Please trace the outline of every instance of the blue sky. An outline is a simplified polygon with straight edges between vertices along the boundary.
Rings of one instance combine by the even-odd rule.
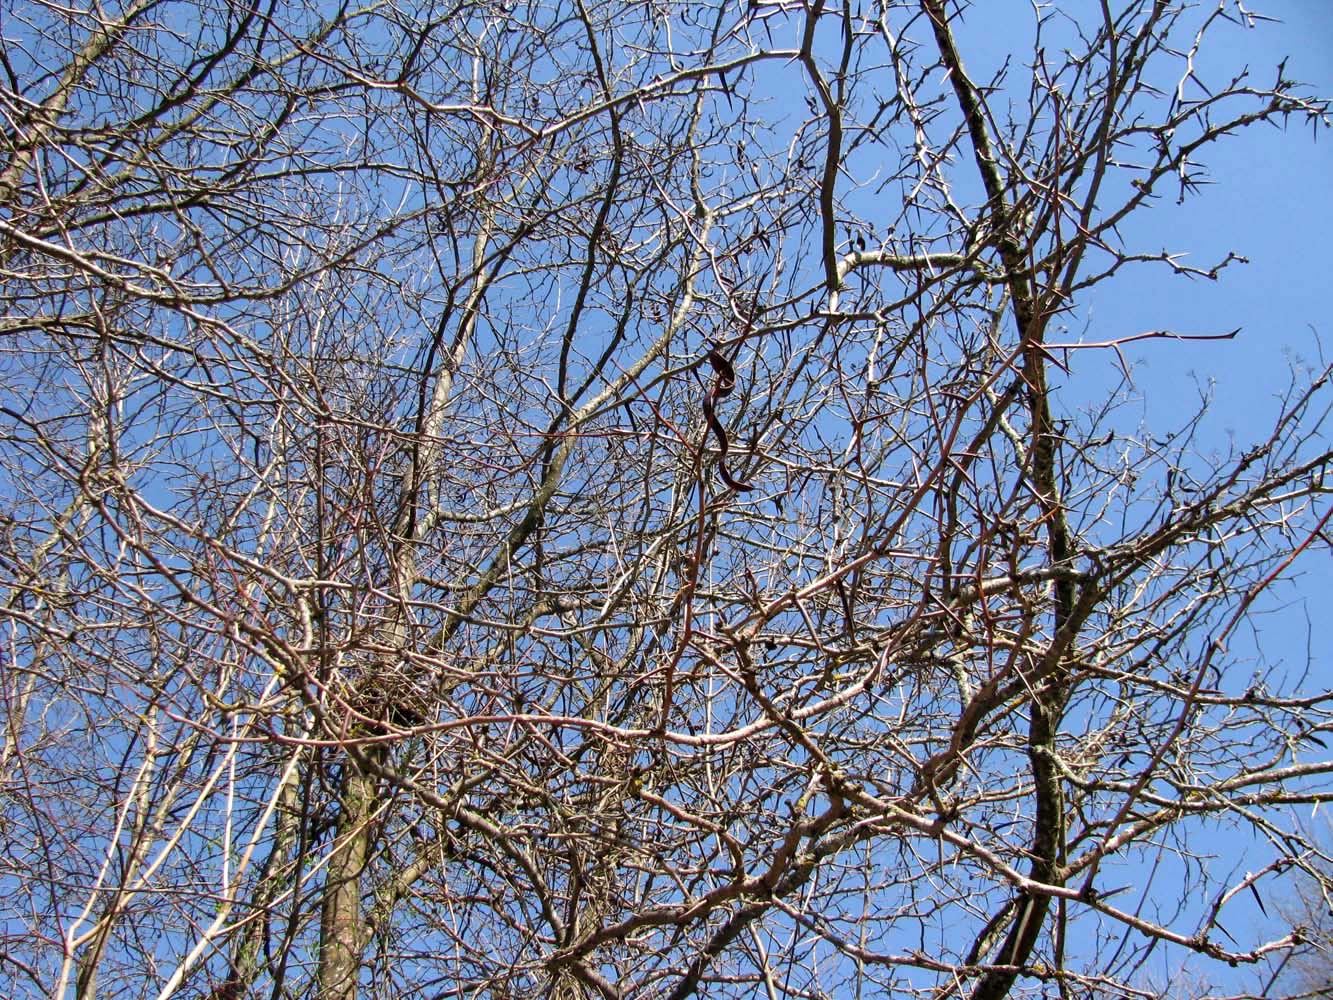
[[[1214,400],[1200,444],[1203,449],[1243,449],[1269,426],[1293,358],[1319,359],[1321,337],[1333,355],[1327,300],[1328,236],[1333,223],[1333,135],[1312,136],[1304,122],[1294,121],[1286,133],[1259,126],[1207,150],[1210,184],[1181,206],[1168,193],[1126,225],[1123,235],[1135,249],[1188,253],[1187,260],[1207,267],[1234,251],[1250,263],[1226,269],[1216,281],[1173,276],[1164,268],[1144,267],[1085,296],[1051,341],[1109,341],[1149,330],[1170,329],[1185,334],[1216,334],[1240,327],[1240,336],[1229,342],[1145,342],[1128,345],[1124,354],[1132,365],[1133,401],[1124,412],[1121,428],[1143,423],[1157,433],[1168,431],[1192,413],[1201,386],[1210,391]],[[1333,96],[1333,1],[1280,2],[1253,1],[1286,18],[1283,24],[1219,27],[1205,46],[1202,69],[1215,76],[1247,64],[1261,84],[1271,80],[1275,65],[1288,55],[1287,76],[1310,83],[1312,92]],[[1328,631],[1307,633],[1308,621],[1320,621],[1333,581],[1326,552],[1313,551],[1297,567],[1302,576],[1291,586],[1274,591],[1255,627],[1234,639],[1233,660],[1260,654],[1297,672],[1313,661],[1312,676],[1322,684],[1333,643]],[[974,79],[984,80],[1014,51],[1016,76],[1021,76],[1034,8],[1026,0],[978,0],[958,31]],[[1060,378],[1060,403],[1068,413],[1104,397],[1120,380],[1119,360],[1113,351],[1083,351],[1071,356],[1071,375]],[[1198,847],[1218,852],[1222,868],[1259,868],[1271,858],[1271,850],[1246,853],[1251,844],[1219,838]],[[1180,954],[1162,947],[1155,957],[1161,978],[1172,973]],[[1262,918],[1246,898],[1234,905],[1256,925]],[[1096,9],[1095,0],[1061,1],[1062,10]],[[1238,939],[1248,938],[1249,928],[1227,922]],[[1159,887],[1176,885],[1165,876]]]
[[[1241,451],[1270,432],[1294,364],[1320,367],[1333,357],[1333,325],[1329,318],[1330,233],[1333,229],[1333,137],[1294,119],[1284,132],[1262,125],[1213,145],[1203,155],[1209,183],[1182,204],[1165,191],[1151,210],[1136,213],[1122,230],[1126,245],[1135,251],[1184,253],[1183,263],[1209,268],[1233,251],[1249,261],[1223,269],[1215,280],[1174,275],[1163,266],[1145,266],[1085,293],[1060,330],[1052,329],[1049,342],[1107,341],[1157,329],[1208,335],[1241,329],[1235,340],[1204,342],[1142,341],[1123,348],[1132,376],[1131,403],[1120,413],[1120,430],[1132,432],[1137,424],[1158,435],[1183,423],[1197,409],[1202,391],[1213,398],[1198,440],[1200,453]],[[1246,4],[1282,20],[1249,28],[1222,24],[1209,33],[1198,62],[1201,77],[1223,81],[1247,66],[1256,85],[1268,85],[1285,57],[1287,78],[1308,84],[1310,95],[1333,96],[1333,5],[1320,0]],[[1234,635],[1231,660],[1241,671],[1249,658],[1280,664],[1295,675],[1305,670],[1323,688],[1333,650],[1333,631],[1324,626],[1333,577],[1327,551],[1310,550],[1295,567],[1295,580],[1268,593],[1249,628]],[[956,33],[973,81],[987,80],[1013,52],[1010,74],[1022,86],[1034,15],[1031,4],[975,3]],[[1122,380],[1121,362],[1113,351],[1073,352],[1068,377],[1053,371],[1066,413],[1103,400]],[[1273,849],[1218,828],[1215,841],[1194,847],[1215,857],[1213,865],[1234,880],[1272,860]],[[1227,926],[1240,942],[1273,931],[1248,895],[1228,904]],[[1159,948],[1145,972],[1155,983],[1179,988],[1180,952]],[[1219,989],[1263,988],[1253,969],[1236,970],[1234,981],[1225,982],[1226,971],[1210,963],[1197,969]],[[1166,856],[1154,890],[1142,881],[1145,903],[1178,881]],[[1098,8],[1091,0],[1051,5],[1072,13]],[[1192,13],[1201,17],[1216,5],[1205,1]]]
[[[1249,264],[1222,272],[1216,282],[1176,277],[1161,270],[1140,272],[1135,279],[1136,295],[1109,300],[1094,295],[1093,316],[1099,328],[1127,333],[1166,326],[1188,333],[1214,333],[1242,327],[1236,341],[1204,345],[1161,342],[1137,345],[1128,352],[1143,363],[1141,383],[1150,414],[1174,414],[1180,395],[1167,390],[1192,374],[1216,380],[1217,400],[1211,423],[1242,436],[1257,411],[1272,412],[1275,392],[1286,382],[1288,351],[1314,356],[1314,333],[1330,333],[1323,317],[1327,310],[1328,235],[1333,223],[1333,135],[1313,136],[1304,122],[1293,122],[1285,134],[1259,127],[1216,145],[1207,155],[1212,183],[1201,195],[1178,205],[1163,197],[1154,212],[1138,215],[1133,224],[1142,245],[1189,251],[1194,262],[1204,264],[1234,251],[1248,258]],[[1288,53],[1287,77],[1309,83],[1318,94],[1333,94],[1333,6],[1317,2],[1281,4],[1287,22],[1219,32],[1203,55],[1219,67],[1248,65],[1257,80],[1271,79],[1272,68]]]
[[[1201,440],[1223,450],[1233,443],[1241,449],[1270,428],[1293,364],[1333,358],[1333,326],[1329,322],[1329,235],[1333,230],[1333,134],[1313,135],[1307,123],[1293,121],[1285,132],[1258,126],[1216,145],[1207,153],[1210,185],[1181,205],[1164,196],[1152,212],[1138,214],[1125,233],[1142,248],[1188,252],[1187,261],[1206,266],[1235,251],[1250,262],[1221,271],[1216,281],[1172,275],[1162,268],[1141,268],[1131,281],[1101,286],[1088,299],[1086,340],[1099,340],[1162,328],[1189,334],[1212,334],[1241,329],[1235,340],[1215,342],[1144,341],[1126,348],[1146,425],[1160,431],[1186,418],[1197,404],[1199,390],[1211,388],[1213,400]],[[1216,68],[1248,66],[1257,80],[1270,80],[1274,67],[1287,56],[1286,77],[1310,84],[1314,94],[1333,95],[1333,5],[1312,1],[1262,5],[1284,19],[1248,30],[1232,27],[1216,33],[1204,55]],[[1302,581],[1283,596],[1296,600],[1285,615],[1271,619],[1263,630],[1267,656],[1304,663],[1307,653],[1306,612],[1318,622],[1333,582],[1326,553],[1312,553],[1297,566]],[[1118,375],[1118,362],[1109,352],[1084,352],[1073,359],[1077,385],[1066,386],[1067,401]],[[1316,628],[1309,651],[1318,667],[1333,654],[1333,634]]]
[[[1244,431],[1257,410],[1274,411],[1274,394],[1286,383],[1289,351],[1314,356],[1314,333],[1330,333],[1326,322],[1329,231],[1333,229],[1333,135],[1313,135],[1306,123],[1294,121],[1285,133],[1261,125],[1211,146],[1203,156],[1211,183],[1180,205],[1166,192],[1150,212],[1137,212],[1123,230],[1127,243],[1141,250],[1164,249],[1189,255],[1181,262],[1207,267],[1233,250],[1250,261],[1221,272],[1216,282],[1172,275],[1161,267],[1139,267],[1131,280],[1110,282],[1085,298],[1086,340],[1099,341],[1164,327],[1186,334],[1220,333],[1242,327],[1235,341],[1209,344],[1155,341],[1127,348],[1151,423],[1186,415],[1194,396],[1179,390],[1194,376],[1215,380],[1218,398],[1210,421],[1220,433]],[[1225,24],[1211,30],[1197,63],[1205,80],[1248,67],[1256,84],[1271,83],[1276,65],[1287,58],[1286,77],[1309,84],[1311,94],[1333,95],[1333,5],[1319,0],[1252,5],[1283,19],[1280,23],[1263,22],[1250,29]],[[986,78],[1007,55],[1005,37],[1030,42],[1032,8],[1027,4],[975,4],[960,29],[973,79]],[[1078,356],[1077,377],[1091,377],[1113,356],[1084,352]],[[1057,5],[1070,12],[1098,6],[1089,0]],[[1070,340],[1080,340],[1081,322],[1071,321]],[[1024,10],[1022,20],[1006,20],[1016,8]],[[1026,57],[1018,47],[1015,62]]]
[[[1129,397],[1114,423],[1121,433],[1163,436],[1190,420],[1206,395],[1211,401],[1194,443],[1201,464],[1244,450],[1269,435],[1294,367],[1321,367],[1333,357],[1333,326],[1328,317],[1329,232],[1333,231],[1333,134],[1313,134],[1307,121],[1293,118],[1285,130],[1257,125],[1206,147],[1198,156],[1206,168],[1197,191],[1178,204],[1175,190],[1165,186],[1150,208],[1133,213],[1119,233],[1131,252],[1181,254],[1180,263],[1209,269],[1233,253],[1248,260],[1222,269],[1215,280],[1174,274],[1163,264],[1142,264],[1080,295],[1069,314],[1048,335],[1048,343],[1104,342],[1159,330],[1206,337],[1240,329],[1233,340],[1199,341],[1146,340],[1115,350],[1072,351],[1068,376],[1051,369],[1063,416],[1101,405],[1118,388]],[[1281,20],[1215,24],[1195,61],[1200,79],[1222,85],[1244,69],[1256,88],[1270,87],[1283,60],[1285,77],[1308,85],[1306,96],[1333,96],[1333,2],[1245,3]],[[1274,587],[1259,601],[1249,626],[1230,636],[1226,687],[1242,691],[1265,664],[1293,678],[1303,673],[1325,690],[1333,632],[1324,626],[1333,577],[1327,550],[1313,545],[1293,568],[1291,581]],[[977,0],[954,27],[972,81],[987,84],[1008,59],[1017,117],[1023,114],[1035,8],[1022,0]],[[1199,838],[1191,844],[1221,883],[1231,885],[1275,859],[1275,849],[1216,823],[1190,829]],[[1188,996],[1181,964],[1207,978],[1219,992],[1262,989],[1264,970],[1198,963],[1177,948],[1159,947],[1143,972],[1151,982]],[[1187,913],[1213,900],[1182,898],[1183,875],[1169,850],[1161,852],[1153,869],[1120,871],[1134,886],[1120,904],[1151,918],[1182,903]],[[1245,893],[1228,902],[1223,921],[1241,949],[1282,933]],[[891,192],[868,194],[874,185],[849,197],[849,205],[868,219],[883,219]],[[981,201],[971,163],[955,162],[949,178],[965,201]],[[1097,23],[1097,0],[1062,0],[1042,7]],[[1150,79],[1170,87],[1173,67],[1162,62]],[[1186,15],[1196,22],[1217,8],[1206,0]],[[1192,928],[1189,916],[1167,922],[1187,934]],[[857,163],[858,180],[873,173],[873,164]],[[1123,389],[1121,356],[1129,366],[1131,385]],[[1268,913],[1277,918],[1276,899],[1268,895]],[[1003,90],[991,104],[1002,115]],[[1301,751],[1316,756],[1326,752],[1311,745]],[[1055,21],[1048,42],[1059,41]]]
[[[1197,404],[1199,388],[1211,391],[1213,399],[1200,442],[1204,446],[1243,449],[1269,429],[1292,364],[1304,360],[1316,365],[1333,354],[1333,328],[1328,319],[1329,232],[1333,230],[1333,135],[1314,136],[1306,123],[1293,121],[1285,133],[1262,126],[1214,146],[1207,155],[1211,185],[1181,206],[1164,196],[1152,212],[1139,214],[1124,234],[1143,248],[1189,252],[1187,260],[1205,266],[1235,251],[1250,263],[1222,271],[1216,281],[1175,276],[1162,269],[1141,269],[1131,281],[1103,286],[1086,300],[1089,341],[1165,328],[1198,335],[1241,329],[1233,341],[1182,343],[1149,340],[1126,347],[1145,425],[1159,431],[1184,420]],[[1248,66],[1258,81],[1271,80],[1274,66],[1287,56],[1286,77],[1307,83],[1319,95],[1333,94],[1333,4],[1312,0],[1258,5],[1283,19],[1283,23],[1217,31],[1205,56],[1215,68]],[[1299,672],[1308,665],[1315,681],[1326,679],[1333,643],[1325,610],[1333,582],[1327,551],[1314,551],[1296,565],[1297,580],[1271,592],[1252,629],[1238,634],[1232,647],[1239,660],[1246,656],[1241,644],[1252,641],[1265,659]],[[1083,352],[1075,361],[1066,401],[1117,377],[1117,364],[1108,352]],[[1230,841],[1221,829],[1215,849],[1220,866],[1234,865],[1239,875],[1271,858],[1270,847]],[[1265,922],[1247,898],[1242,906],[1253,927],[1230,926],[1239,940]],[[1180,957],[1160,951],[1156,973],[1165,980]],[[1236,987],[1253,984],[1252,971],[1240,970]],[[1217,986],[1223,969],[1207,971]]]

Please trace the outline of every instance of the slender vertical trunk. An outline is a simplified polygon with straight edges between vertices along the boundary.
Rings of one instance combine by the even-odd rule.
[[[339,813],[336,840],[329,864],[322,903],[318,971],[319,1000],[356,1000],[361,960],[369,938],[369,921],[362,900],[360,880],[374,850],[375,776],[360,769],[354,756],[345,755],[348,772]],[[432,531],[432,517],[420,514],[419,503],[424,484],[442,460],[438,441],[453,389],[453,376],[471,343],[480,303],[490,279],[484,268],[491,219],[487,216],[475,241],[473,262],[476,272],[474,287],[464,306],[458,332],[445,360],[441,361],[422,384],[421,407],[413,433],[413,460],[400,485],[395,533],[403,542],[392,552],[392,579],[405,606],[411,599],[416,572],[416,545]],[[408,643],[408,629],[402,620],[387,622],[379,638],[390,649]],[[363,752],[373,765],[386,766],[390,757],[383,747],[364,748]],[[319,536],[324,537],[322,512]]]
[[[362,956],[369,937],[361,890],[361,878],[373,849],[375,798],[375,778],[356,768],[352,759],[347,760],[349,771],[341,803],[336,843],[329,862],[322,904],[318,974],[320,1000],[353,1000],[357,997]]]

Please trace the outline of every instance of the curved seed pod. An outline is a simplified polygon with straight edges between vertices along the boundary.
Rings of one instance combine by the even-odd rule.
[[[703,401],[704,416],[709,427],[718,440],[720,452],[718,466],[719,474],[726,485],[739,492],[753,490],[753,485],[735,479],[727,469],[726,460],[729,449],[729,440],[725,430],[716,415],[716,401],[730,394],[735,387],[735,371],[729,360],[714,347],[709,351],[706,357],[717,375],[716,382],[706,391]]]

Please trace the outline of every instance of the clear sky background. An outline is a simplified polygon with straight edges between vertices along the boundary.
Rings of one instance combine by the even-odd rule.
[[[1234,251],[1250,263],[1224,270],[1215,281],[1174,276],[1161,268],[1142,268],[1131,282],[1102,286],[1089,298],[1087,339],[1097,340],[1154,329],[1206,334],[1241,328],[1233,341],[1181,343],[1149,341],[1127,347],[1146,425],[1161,430],[1186,418],[1197,404],[1197,387],[1211,387],[1213,399],[1200,444],[1243,449],[1270,428],[1293,364],[1333,360],[1333,325],[1329,318],[1330,233],[1333,229],[1333,134],[1313,135],[1307,123],[1293,120],[1285,133],[1261,126],[1215,146],[1206,156],[1212,185],[1180,206],[1165,196],[1152,212],[1138,214],[1125,235],[1145,248],[1188,252],[1190,261],[1206,266]],[[1248,66],[1258,82],[1267,82],[1284,56],[1288,78],[1308,83],[1319,96],[1333,95],[1333,5],[1323,0],[1291,0],[1253,5],[1283,21],[1218,32],[1204,51],[1203,69]],[[1251,654],[1302,672],[1326,688],[1333,656],[1333,575],[1328,548],[1309,552],[1297,565],[1293,584],[1274,590],[1249,631],[1239,632],[1231,646],[1238,660],[1245,655],[1242,643],[1254,642]],[[1270,846],[1233,843],[1219,830],[1218,864],[1243,872],[1261,867],[1274,856]],[[1108,355],[1085,353],[1074,361],[1077,379],[1114,378]],[[1254,927],[1231,927],[1241,940],[1267,922],[1248,898],[1242,905]],[[1238,969],[1236,987],[1254,986],[1253,972]],[[1163,955],[1159,975],[1170,975],[1172,961]],[[1232,848],[1255,848],[1242,858],[1229,855]]]
[[[1333,223],[1333,133],[1313,135],[1306,121],[1294,118],[1285,132],[1258,125],[1203,151],[1209,184],[1179,206],[1168,187],[1149,210],[1136,212],[1122,229],[1126,245],[1137,251],[1167,250],[1198,266],[1211,266],[1234,251],[1250,262],[1224,269],[1215,281],[1173,275],[1164,265],[1144,265],[1086,294],[1050,339],[1057,342],[1106,341],[1164,329],[1197,336],[1241,330],[1231,341],[1146,341],[1128,345],[1123,353],[1131,368],[1133,403],[1122,412],[1120,428],[1131,432],[1139,423],[1158,435],[1174,429],[1195,412],[1201,389],[1213,397],[1199,442],[1201,449],[1242,451],[1271,428],[1293,365],[1304,361],[1316,367],[1333,358],[1333,319],[1328,301]],[[1199,68],[1202,77],[1224,80],[1248,66],[1258,87],[1270,84],[1278,64],[1286,58],[1286,77],[1310,84],[1310,94],[1333,98],[1333,0],[1244,0],[1246,6],[1281,19],[1280,23],[1218,26],[1205,43]],[[1296,675],[1308,669],[1312,680],[1327,691],[1333,659],[1333,562],[1328,548],[1312,548],[1296,567],[1296,580],[1269,593],[1251,630],[1238,632],[1230,650],[1238,671],[1246,675],[1249,658],[1282,665]],[[959,42],[974,81],[984,82],[1012,55],[1012,80],[1022,88],[1035,11],[1031,0],[976,0],[958,27]],[[1072,352],[1068,377],[1051,370],[1066,413],[1105,398],[1121,381],[1120,359],[1113,350]],[[1273,859],[1273,849],[1219,830],[1219,836],[1194,848],[1214,853],[1221,871],[1258,869]],[[1239,918],[1227,926],[1244,946],[1266,928],[1277,935],[1275,900],[1269,902],[1267,919],[1245,895],[1227,909]],[[1178,971],[1180,950],[1158,948],[1152,973],[1162,983]],[[1097,11],[1097,0],[1043,0],[1046,10]],[[1254,987],[1254,969],[1236,970],[1235,988]],[[1237,0],[1199,0],[1199,16],[1222,2],[1235,11]],[[1206,973],[1219,987],[1226,970],[1209,963]],[[1310,755],[1333,755],[1331,748],[1303,747]],[[1167,871],[1159,883],[1161,890],[1178,885]],[[805,87],[801,75],[790,72],[793,88]]]
[[[1285,130],[1258,124],[1201,149],[1197,190],[1178,204],[1176,185],[1159,184],[1152,206],[1135,211],[1119,229],[1127,252],[1180,254],[1180,264],[1208,269],[1235,253],[1249,262],[1228,265],[1212,280],[1175,274],[1164,264],[1138,264],[1079,296],[1071,311],[1048,331],[1049,343],[1106,342],[1164,329],[1187,337],[1240,331],[1231,341],[1144,340],[1122,348],[1069,352],[1069,375],[1050,369],[1061,417],[1101,408],[1111,392],[1130,398],[1113,421],[1120,434],[1165,436],[1194,417],[1205,394],[1211,401],[1194,440],[1200,464],[1212,466],[1268,437],[1297,368],[1321,369],[1333,359],[1333,316],[1328,301],[1333,223],[1333,132],[1313,132],[1307,119],[1293,117]],[[1199,79],[1221,86],[1245,69],[1255,89],[1270,89],[1285,59],[1284,77],[1307,85],[1303,96],[1333,98],[1333,0],[1244,0],[1243,8],[1270,19],[1244,25],[1236,0],[1198,0],[1185,19],[1197,25],[1223,2],[1233,21],[1212,26],[1195,61]],[[1226,688],[1243,692],[1256,674],[1270,668],[1328,691],[1333,652],[1333,561],[1328,546],[1311,546],[1290,571],[1291,580],[1271,588],[1255,605],[1249,624],[1229,637]],[[1029,0],[974,0],[953,28],[970,77],[977,85],[990,85],[1007,62],[1008,76],[990,104],[999,116],[1011,95],[1016,116],[1024,118],[1037,7]],[[1232,971],[1169,947],[1158,947],[1143,973],[1169,996],[1191,996],[1190,972],[1198,973],[1218,994],[1260,992],[1271,970],[1246,966]],[[1223,826],[1209,826],[1191,844],[1222,882],[1232,885],[1275,860],[1279,849]],[[1123,882],[1137,882],[1119,904],[1150,918],[1181,903],[1179,862],[1165,849],[1151,870],[1122,870]],[[1228,902],[1222,920],[1240,950],[1286,934],[1278,898],[1268,896],[1266,917],[1247,892]],[[1099,0],[1042,0],[1051,65],[1059,65],[1060,14],[1094,26],[1102,19]],[[985,199],[971,163],[959,159],[949,176],[960,201],[974,206]],[[867,220],[893,216],[892,208],[875,202],[894,195],[869,183],[847,203]],[[1157,86],[1173,87],[1178,69],[1163,58],[1147,76]],[[1298,760],[1325,759],[1333,750],[1301,742]],[[794,75],[792,105],[802,110],[806,83]],[[876,164],[858,161],[853,172],[865,184]],[[1190,914],[1215,901],[1184,899]],[[1320,818],[1303,811],[1301,822],[1333,818],[1333,807]],[[1174,928],[1190,932],[1189,920],[1166,919]],[[1126,390],[1121,358],[1128,364],[1132,384]]]
[[[1152,210],[1137,212],[1122,230],[1126,245],[1136,251],[1186,253],[1182,262],[1208,268],[1234,251],[1250,263],[1224,269],[1215,281],[1173,275],[1165,266],[1145,266],[1087,292],[1059,338],[1053,328],[1050,341],[1105,341],[1163,328],[1183,334],[1218,334],[1241,328],[1235,340],[1210,342],[1142,341],[1123,349],[1132,372],[1134,404],[1121,412],[1121,430],[1132,430],[1136,420],[1156,435],[1176,428],[1197,410],[1200,391],[1211,391],[1212,402],[1198,441],[1202,450],[1241,451],[1270,431],[1294,364],[1320,367],[1333,359],[1329,272],[1333,256],[1333,133],[1313,134],[1307,121],[1293,119],[1285,132],[1259,125],[1203,151],[1209,185],[1177,205],[1174,190],[1164,190]],[[1309,84],[1309,94],[1333,98],[1333,2],[1324,0],[1256,0],[1243,6],[1281,21],[1217,27],[1206,39],[1198,65],[1202,78],[1224,80],[1247,66],[1257,87],[1269,85],[1284,57],[1286,78]],[[1333,560],[1326,548],[1306,550],[1290,585],[1273,589],[1258,609],[1251,629],[1233,636],[1230,651],[1239,671],[1251,657],[1301,673],[1326,690],[1333,661]],[[1012,55],[1011,76],[1024,87],[1034,13],[1029,2],[976,2],[957,32],[973,81],[985,81]],[[1110,350],[1071,353],[1071,375],[1064,378],[1060,397],[1067,410],[1077,410],[1081,400],[1102,400],[1121,380],[1120,362]],[[1275,850],[1220,829],[1215,843],[1193,845],[1238,876],[1271,862]],[[1282,934],[1246,895],[1228,906],[1228,927],[1242,943],[1256,933]],[[1205,973],[1215,989],[1255,989],[1261,982],[1254,969],[1236,969],[1234,982],[1222,982],[1223,971],[1210,963]],[[1162,986],[1178,975],[1181,954],[1158,948],[1150,975]],[[1095,0],[1062,1],[1053,7],[1097,19]],[[1216,7],[1215,0],[1203,0],[1194,13],[1200,16]],[[1268,899],[1268,914],[1276,919],[1280,900]],[[1157,888],[1176,884],[1168,873]],[[1333,809],[1315,819],[1326,826]],[[1330,752],[1309,745],[1310,756]],[[1238,926],[1241,913],[1251,926]]]
[[[1189,390],[1195,377],[1214,380],[1218,390],[1210,424],[1243,440],[1248,427],[1264,428],[1259,417],[1275,412],[1275,393],[1286,384],[1291,352],[1315,360],[1318,334],[1333,335],[1333,326],[1326,322],[1328,273],[1333,260],[1329,234],[1333,226],[1333,134],[1314,135],[1306,122],[1294,120],[1285,132],[1259,125],[1213,145],[1201,154],[1210,184],[1178,206],[1172,189],[1164,190],[1151,211],[1136,212],[1122,230],[1126,244],[1139,250],[1164,249],[1188,254],[1182,262],[1208,267],[1233,251],[1249,259],[1249,264],[1229,267],[1213,282],[1173,275],[1163,266],[1141,265],[1130,279],[1110,282],[1083,298],[1090,310],[1069,321],[1071,340],[1100,341],[1157,328],[1186,334],[1214,334],[1242,327],[1235,341],[1216,343],[1144,342],[1127,348],[1151,425],[1189,414],[1196,396]],[[1272,82],[1276,66],[1286,57],[1286,78],[1310,84],[1311,94],[1333,96],[1333,4],[1324,0],[1275,0],[1244,5],[1283,20],[1246,29],[1228,24],[1211,30],[1197,65],[1204,80],[1248,66],[1257,87]],[[995,4],[978,3],[968,12],[961,31],[973,79],[984,80],[1009,56],[1005,38],[1030,40],[1033,15],[1030,3],[1006,0]],[[1083,351],[1072,359],[1078,379],[1094,376],[1115,358]],[[1055,6],[1070,11],[1098,7],[1093,0],[1066,0]],[[1215,0],[1203,0],[1199,13],[1215,7]],[[1024,12],[1020,21],[1008,20],[1017,9]],[[1019,47],[1015,59],[1027,57]]]
[[[1094,295],[1092,340],[1108,334],[1166,327],[1185,333],[1215,333],[1242,327],[1236,341],[1210,344],[1155,342],[1132,347],[1149,414],[1170,417],[1191,400],[1179,391],[1194,375],[1215,380],[1217,389],[1212,421],[1220,433],[1234,432],[1240,439],[1276,407],[1274,394],[1285,382],[1291,352],[1313,359],[1318,352],[1316,335],[1333,333],[1325,318],[1328,310],[1329,231],[1333,226],[1333,135],[1314,136],[1306,123],[1294,121],[1284,134],[1262,126],[1215,145],[1206,155],[1212,185],[1181,205],[1164,196],[1154,212],[1137,214],[1125,235],[1145,246],[1188,251],[1192,262],[1205,266],[1235,250],[1251,262],[1222,272],[1216,282],[1174,276],[1159,268],[1143,268],[1135,275],[1133,296]],[[1319,95],[1333,95],[1333,5],[1320,0],[1293,0],[1270,6],[1285,22],[1219,32],[1203,52],[1203,69],[1248,66],[1257,82],[1268,83],[1277,64],[1288,54],[1287,77],[1309,83]]]

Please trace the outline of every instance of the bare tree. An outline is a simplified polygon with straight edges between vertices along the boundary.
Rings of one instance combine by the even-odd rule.
[[[1263,994],[1309,997],[1327,997],[1333,992],[1333,879],[1330,875],[1333,865],[1328,849],[1329,833],[1328,823],[1316,824],[1302,839],[1303,850],[1297,856],[1281,858],[1281,868],[1297,868],[1293,885],[1289,887],[1287,894],[1271,902],[1271,915],[1291,927],[1296,947],[1272,953],[1265,964],[1255,970]],[[1259,895],[1256,902],[1266,917],[1270,912]]]
[[[1268,591],[1327,548],[1328,370],[1298,370],[1274,425],[1223,455],[1200,446],[1197,421],[1154,432],[1052,380],[1075,348],[1114,363],[1123,342],[1181,331],[1121,331],[1073,343],[1059,331],[1095,288],[1154,266],[1214,278],[1235,256],[1189,269],[1174,254],[1125,243],[1123,222],[1156,201],[1195,196],[1210,145],[1255,124],[1326,125],[1328,108],[1274,69],[1206,79],[1195,56],[1254,14],[1227,2],[1202,10],[1159,0],[1035,8],[1030,43],[992,80],[969,75],[955,3],[744,3],[285,3],[135,0],[83,10],[42,1],[3,13],[3,161],[0,166],[4,623],[0,963],[17,996],[377,997],[1144,996],[1153,950],[1197,955],[1206,973],[1287,953],[1298,937],[1248,938],[1229,918],[1238,901],[1274,889],[1308,848],[1290,807],[1315,801],[1333,765],[1317,735],[1333,727],[1328,681],[1229,651]],[[1222,823],[1258,838],[1248,875],[1214,863],[1208,837]]]

